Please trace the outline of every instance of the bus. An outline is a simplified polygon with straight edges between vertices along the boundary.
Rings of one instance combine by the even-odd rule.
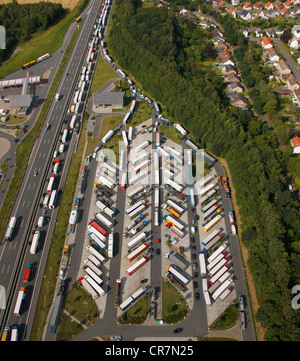
[[[37,63],[36,60],[33,60],[29,62],[22,65],[22,68],[23,70],[28,68],[36,64]]]

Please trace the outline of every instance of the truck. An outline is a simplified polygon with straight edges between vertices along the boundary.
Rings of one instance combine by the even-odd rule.
[[[60,164],[60,160],[58,159],[57,158],[53,168],[53,172],[56,176],[59,172]]]
[[[229,220],[230,224],[233,225],[234,223],[234,219],[233,212],[231,209],[229,212],[228,210]]]
[[[183,188],[183,187],[174,181],[170,179],[169,180],[168,178],[166,183],[176,190],[176,191],[181,192],[182,192]]]
[[[207,263],[211,263],[220,253],[224,252],[227,247],[227,245],[226,244],[222,244],[220,247],[209,256],[207,261],[209,262]]]
[[[177,218],[181,217],[180,216],[180,214],[172,208],[169,206],[167,206],[167,210],[171,213]]]
[[[141,254],[148,249],[149,245],[148,243],[144,243],[141,245],[132,252],[127,256],[127,260],[130,262],[140,255]]]
[[[143,204],[141,205],[132,212],[129,215],[130,219],[133,219],[134,218],[141,213],[146,209],[147,209],[148,205],[147,204]]]
[[[88,223],[93,227],[105,237],[109,234],[96,222],[97,221],[92,220]]]
[[[86,250],[87,250],[93,255],[101,262],[103,262],[105,259],[105,257],[100,254],[101,253],[97,251],[94,247],[90,246],[86,246]]]
[[[69,130],[66,128],[63,130],[62,139],[62,143],[66,143],[68,139]]]
[[[81,277],[78,280],[78,282],[80,282],[82,286],[86,291],[87,292],[91,295],[94,300],[96,300],[99,296],[98,294],[93,287],[89,284],[85,278]]]
[[[169,223],[170,223],[175,226],[180,230],[182,230],[184,227],[184,225],[180,223],[180,222],[169,215],[166,215],[163,217],[166,222]]]
[[[145,239],[149,236],[149,232],[146,231],[141,233],[140,234],[131,240],[127,245],[128,248],[131,249],[135,246],[141,241],[144,239]]]
[[[199,252],[199,265],[201,276],[206,276],[206,265],[204,252]]]
[[[180,124],[176,123],[175,125],[174,123],[174,128],[183,136],[187,135],[187,132]]]
[[[63,153],[65,149],[65,144],[61,144],[59,147],[59,153]]]
[[[100,286],[91,276],[87,275],[84,276],[84,277],[86,280],[94,289],[99,295],[100,296],[104,296],[105,294],[105,292]]]
[[[25,287],[21,287],[18,294],[17,299],[14,310],[14,315],[16,316],[20,316],[21,314],[22,305],[26,295],[26,289]]]
[[[55,183],[55,177],[53,174],[49,179],[49,181],[47,187],[47,193],[49,193],[49,195],[52,191],[54,187]]]
[[[212,220],[207,223],[208,224],[203,225],[203,229],[206,233],[208,231],[222,219],[221,215],[216,215],[218,216],[215,216]]]
[[[145,264],[149,261],[149,258],[145,256],[144,256],[133,265],[126,270],[127,275],[131,275],[135,272]]]
[[[123,78],[126,78],[126,74],[120,69],[119,68],[116,70],[119,75]]]
[[[103,283],[103,282],[99,275],[98,275],[88,266],[84,266],[83,268],[86,273],[96,281],[99,285]]]
[[[228,187],[228,182],[227,177],[222,177],[222,184],[224,188],[227,187]]]
[[[55,98],[56,101],[59,101],[60,97],[60,94],[58,93],[56,93]]]
[[[11,330],[9,326],[6,326],[4,329],[1,339],[1,341],[7,341],[9,340],[10,332]]]
[[[227,280],[226,281],[222,283],[218,289],[212,294],[212,297],[215,301],[226,289],[227,288],[228,288],[231,282],[232,281]]]
[[[180,214],[184,212],[184,208],[183,208],[177,204],[177,203],[172,200],[168,199],[167,202],[167,204],[179,213],[180,213]]]
[[[228,199],[226,200],[230,199],[230,192],[228,187],[226,187],[224,188],[225,192],[225,199]]]
[[[136,147],[135,150],[137,154],[142,150],[148,146],[149,146],[150,142],[150,141],[147,140],[145,141]]]
[[[30,276],[32,268],[32,264],[30,263],[28,263],[26,267],[25,272],[23,278],[23,282],[25,283],[29,281]]]
[[[105,225],[109,228],[111,228],[113,226],[113,222],[111,222],[108,218],[103,215],[99,213],[95,213],[94,216],[94,217]]]
[[[118,308],[120,303],[120,299],[121,283],[121,279],[117,279],[115,285],[115,291],[114,304],[114,308]]]
[[[11,335],[11,341],[18,341],[18,325],[14,325],[12,326]]]
[[[61,279],[58,291],[56,295],[55,302],[51,317],[49,323],[49,332],[50,334],[54,334],[55,333],[59,318],[62,305],[64,288],[65,288],[65,281]]]
[[[187,145],[193,150],[196,151],[199,149],[194,143],[187,138],[184,139],[186,140],[184,140]]]
[[[109,131],[102,139],[102,143],[105,144],[106,144],[109,139],[114,135],[114,130],[109,130]]]
[[[148,175],[148,171],[142,171],[144,172],[139,172],[138,174],[134,176],[129,179],[129,184],[132,185],[138,182],[142,179]]]
[[[182,284],[185,285],[188,283],[188,279],[180,273],[180,272],[178,267],[174,268],[174,266],[168,266],[164,269],[168,272],[178,281]]]
[[[38,227],[43,227],[45,219],[45,217],[44,216],[40,216],[38,219]]]
[[[32,242],[31,243],[30,252],[31,254],[35,254],[37,250],[40,236],[40,232],[38,231],[36,231],[33,236]]]

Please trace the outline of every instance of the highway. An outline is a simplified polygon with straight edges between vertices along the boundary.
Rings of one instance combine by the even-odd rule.
[[[4,326],[16,324],[20,325],[20,331],[23,339],[28,339],[30,334],[30,326],[33,318],[39,290],[41,283],[57,212],[57,208],[53,210],[47,210],[46,216],[50,218],[45,227],[41,228],[41,237],[37,253],[33,255],[29,254],[28,244],[32,228],[41,212],[39,206],[52,163],[54,150],[59,142],[60,133],[65,118],[69,118],[66,113],[82,63],[86,57],[88,44],[100,6],[100,2],[92,1],[85,20],[61,80],[58,90],[61,96],[60,100],[52,104],[45,122],[50,124],[50,130],[42,129],[35,145],[29,162],[27,171],[21,186],[20,191],[14,205],[12,212],[18,219],[18,224],[12,241],[1,244],[0,259],[1,284],[5,287],[7,294],[7,309],[1,312],[1,332]],[[26,285],[27,292],[23,305],[22,314],[18,317],[13,315],[13,310],[16,300],[16,294],[23,284],[22,278],[27,263],[32,263],[34,267],[31,279]],[[73,135],[68,144],[69,149],[60,158],[63,164],[63,170],[57,178],[56,188],[63,189],[68,167],[75,143],[75,139]]]

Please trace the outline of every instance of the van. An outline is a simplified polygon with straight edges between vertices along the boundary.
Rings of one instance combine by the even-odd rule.
[[[60,95],[58,92],[55,96],[55,100],[58,101],[60,99]]]
[[[196,232],[195,227],[191,227],[191,234],[195,234]]]
[[[54,159],[55,158],[59,155],[59,152],[56,150],[53,155]]]
[[[44,218],[44,216],[40,216],[38,220],[38,227],[43,227],[44,223],[45,216]]]
[[[61,144],[59,148],[59,153],[63,153],[65,148],[65,145],[63,144]]]

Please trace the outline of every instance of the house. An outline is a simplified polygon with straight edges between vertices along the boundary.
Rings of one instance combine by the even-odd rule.
[[[246,1],[243,6],[243,9],[248,10],[252,10],[253,6],[252,3],[251,3],[247,1]]]
[[[263,31],[259,28],[258,27],[255,31],[256,38],[257,37],[263,37]]]
[[[300,10],[299,7],[295,6],[290,10],[290,12],[291,16],[295,16],[294,17],[300,14]]]
[[[236,17],[236,13],[234,9],[230,8],[228,9],[228,13],[234,17],[235,19]]]
[[[221,50],[227,50],[228,48],[228,47],[224,40],[220,39],[220,41],[219,39],[216,45],[217,48]]]
[[[293,102],[296,103],[298,104],[296,105],[300,105],[300,89],[297,89],[293,91],[294,99],[292,97]]]
[[[274,18],[280,14],[276,11],[277,10],[271,9],[267,11],[266,16],[269,18]]]
[[[226,66],[222,66],[221,69],[223,73],[224,74],[228,75],[233,73],[236,74],[237,74],[236,68],[234,66],[230,65],[224,65]]]
[[[280,14],[283,16],[288,16],[289,15],[289,11],[288,8],[284,7],[280,10]]]
[[[253,4],[253,9],[258,10],[262,9],[262,6],[260,2],[258,0],[257,2]]]
[[[286,75],[291,73],[291,70],[284,59],[280,59],[277,64],[277,65],[280,75],[282,75],[286,74]]]
[[[296,80],[295,76],[291,73],[290,74],[286,81],[288,88],[292,91],[293,91],[300,88],[300,86]]]
[[[290,39],[288,43],[291,48],[298,50],[300,47],[300,40],[294,37],[291,39]]]
[[[293,38],[294,37],[300,39],[300,25],[294,25],[292,29]]]
[[[258,10],[257,13],[257,17],[259,18],[268,19],[267,14],[268,13],[264,10]]]
[[[267,36],[263,36],[261,40],[259,41],[261,45],[264,49],[268,49],[273,47],[273,45],[271,41]]]
[[[227,58],[225,57],[230,57],[231,56],[230,52],[226,49],[226,50],[221,51],[219,55],[222,59]]]
[[[269,37],[275,37],[275,30],[271,28],[268,28],[266,31],[266,35]]]
[[[223,66],[230,65],[235,66],[235,64],[233,60],[228,56],[227,56],[223,58],[221,64],[219,65]]]
[[[278,54],[277,53],[274,48],[270,48],[270,49],[265,50],[265,52],[267,56],[271,62],[276,62],[276,64],[279,60],[280,59]]]
[[[300,154],[300,137],[298,136],[293,138],[290,141],[293,148],[293,153],[296,154]]]
[[[246,21],[250,21],[252,18],[250,13],[246,10],[244,10],[243,12],[242,10],[241,17],[242,19]]]
[[[288,9],[289,8],[293,5],[291,1],[292,0],[288,0],[284,3],[284,7]]]
[[[232,5],[236,6],[239,5],[240,1],[241,0],[231,0]]]
[[[232,73],[224,76],[224,80],[228,83],[236,82],[240,82],[240,80],[238,76],[236,74]]]
[[[269,10],[274,9],[274,7],[273,3],[272,3],[269,1],[268,1],[265,6],[266,9]]]
[[[242,85],[238,82],[232,82],[228,84],[228,88],[231,92],[232,91],[240,93],[244,91],[242,90],[244,90]]]
[[[246,109],[247,104],[248,102],[247,98],[242,95],[238,93],[226,92],[226,94],[229,100],[230,104],[230,105],[242,108],[242,109]]]

